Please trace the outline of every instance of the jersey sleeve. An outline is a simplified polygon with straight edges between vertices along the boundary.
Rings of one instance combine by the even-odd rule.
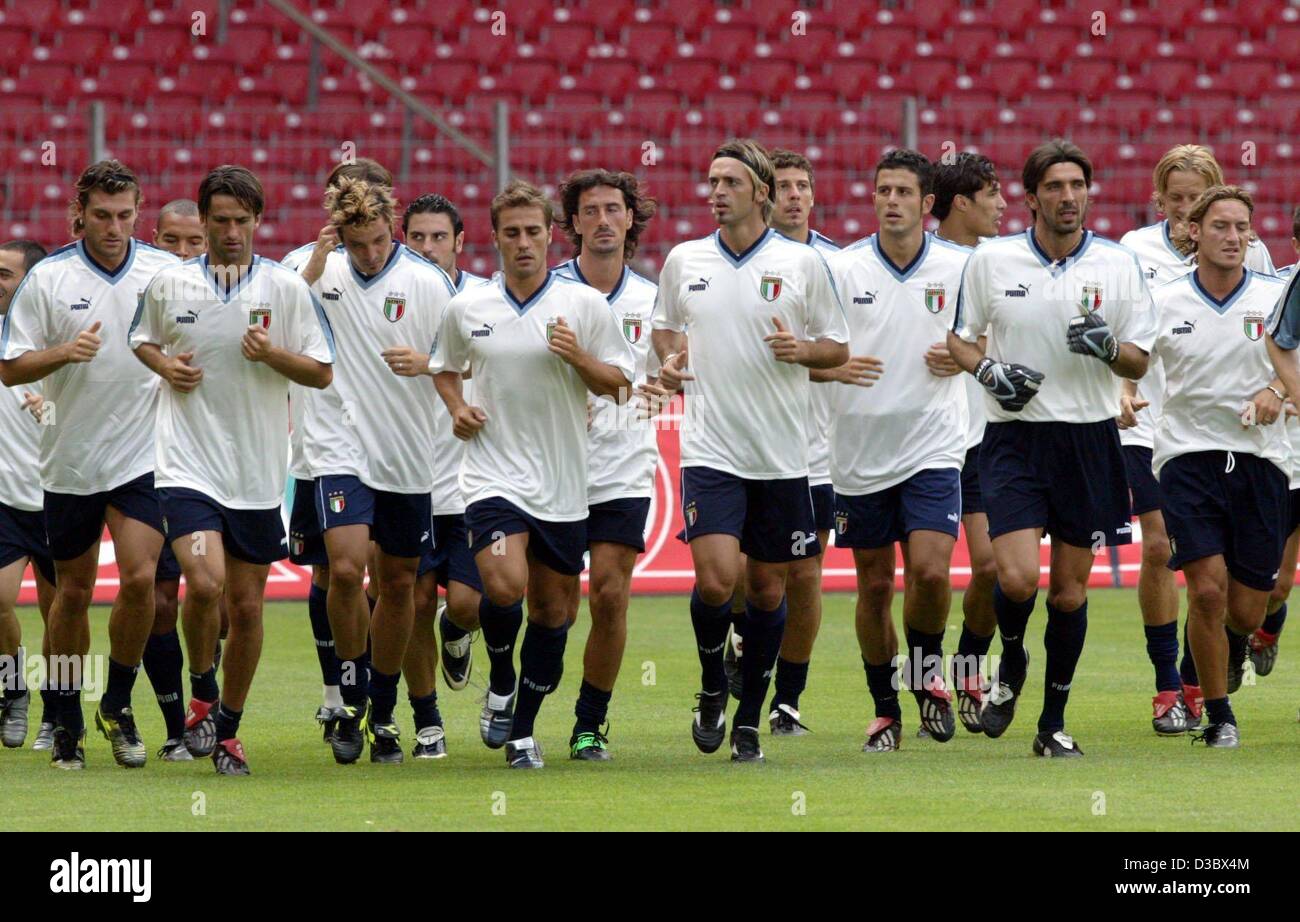
[[[952,329],[963,341],[977,343],[980,337],[986,333],[990,324],[989,288],[987,278],[988,249],[978,249],[967,259],[961,275]]]
[[[434,343],[429,369],[434,374],[450,371],[462,373],[469,369],[469,356],[468,345],[462,331],[463,299],[459,296],[452,298],[443,314]]]
[[[1112,330],[1118,341],[1131,343],[1149,354],[1153,347],[1157,329],[1157,318],[1155,304],[1136,255],[1130,253],[1125,268],[1123,291],[1131,293],[1130,297],[1120,298],[1118,316],[1112,326]]]
[[[14,294],[0,330],[0,360],[13,360],[28,352],[44,350],[48,345],[43,319],[45,312],[45,299],[39,283],[39,277],[28,274]]]
[[[1263,241],[1257,239],[1247,246],[1246,268],[1256,272],[1273,275],[1277,274],[1277,269],[1272,259],[1268,248]]]
[[[806,334],[812,339],[828,339],[840,343],[847,343],[849,339],[847,320],[839,294],[826,259],[814,249],[811,254],[813,265],[809,270],[806,298]]]
[[[1293,272],[1267,322],[1268,332],[1278,346],[1286,350],[1294,350],[1300,343],[1300,272]]]
[[[674,258],[676,253],[670,252],[661,271],[655,303],[651,328],[655,330],[666,330],[680,333],[686,330],[686,319],[679,300],[678,269],[678,260]]]
[[[321,304],[316,295],[300,277],[295,277],[285,297],[293,323],[288,333],[286,348],[325,364],[335,363],[336,353],[332,328]]]
[[[619,323],[613,310],[603,296],[593,289],[588,289],[584,294],[584,311],[587,316],[584,325],[586,334],[585,341],[581,345],[601,362],[618,368],[629,382],[634,381],[636,364],[634,352],[621,331]]]
[[[133,350],[146,343],[164,346],[163,321],[165,306],[163,295],[164,284],[159,275],[155,275],[139,299],[135,315],[132,321],[128,337],[128,345]]]

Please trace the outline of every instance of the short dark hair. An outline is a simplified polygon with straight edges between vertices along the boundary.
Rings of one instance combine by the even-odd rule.
[[[1064,139],[1056,138],[1041,144],[1032,151],[1025,163],[1022,174],[1022,184],[1026,195],[1037,195],[1037,188],[1050,167],[1059,163],[1074,163],[1080,167],[1084,175],[1085,184],[1090,187],[1092,183],[1092,163],[1080,147]]]
[[[1294,210],[1292,218],[1293,223],[1292,227],[1293,233],[1293,239],[1300,240],[1300,204]]]
[[[28,239],[16,239],[0,244],[0,251],[18,252],[22,254],[24,273],[28,272],[42,259],[47,255],[46,249],[38,242]]]
[[[930,160],[917,151],[909,149],[895,149],[884,155],[876,165],[873,175],[873,183],[883,169],[910,170],[917,177],[921,195],[923,197],[932,193],[934,188],[934,167]]]
[[[327,177],[326,184],[327,189],[338,185],[340,178],[362,179],[369,183],[385,186],[392,190],[394,183],[393,177],[390,171],[373,159],[365,157],[359,157],[354,160],[346,161],[335,166]]]
[[[419,214],[444,214],[448,216],[453,228],[453,237],[459,236],[464,230],[464,225],[458,210],[452,202],[442,195],[429,193],[420,196],[409,203],[402,217],[402,225],[403,235],[407,233],[410,217]]]
[[[194,217],[199,215],[197,203],[190,199],[180,198],[166,203],[160,210],[158,216],[159,224],[165,216],[174,214],[180,217]]]
[[[499,216],[502,211],[512,208],[537,207],[542,211],[545,225],[549,231],[554,219],[554,206],[541,189],[524,180],[514,179],[500,192],[490,202],[490,216],[494,233],[497,229]]]
[[[78,212],[86,207],[91,193],[97,190],[112,195],[131,190],[135,192],[135,202],[138,208],[142,198],[140,184],[137,175],[121,162],[115,159],[107,159],[91,164],[80,174],[75,186],[75,199],[69,204],[69,220],[74,234],[83,233],[84,226]]]
[[[943,222],[950,214],[955,197],[961,195],[971,199],[989,183],[998,181],[997,169],[991,159],[986,156],[970,152],[960,152],[950,164],[942,159],[935,165],[933,187],[935,198],[931,213],[937,219]]]
[[[207,174],[200,184],[197,201],[200,217],[206,217],[209,213],[213,196],[218,195],[227,195],[233,197],[256,216],[260,216],[264,208],[264,194],[262,185],[255,175],[246,168],[232,165],[223,165],[217,167]]]
[[[560,227],[575,249],[575,255],[582,252],[582,236],[577,233],[574,223],[582,193],[596,187],[607,186],[621,193],[626,207],[633,217],[632,225],[626,235],[624,245],[624,260],[630,260],[635,254],[640,236],[657,209],[655,200],[642,194],[638,178],[631,173],[597,169],[587,169],[574,172],[562,182],[559,191],[561,206]]]
[[[772,162],[774,172],[783,169],[799,169],[804,171],[807,175],[810,187],[815,191],[815,181],[811,163],[803,154],[785,149],[777,149],[770,150],[770,158]]]

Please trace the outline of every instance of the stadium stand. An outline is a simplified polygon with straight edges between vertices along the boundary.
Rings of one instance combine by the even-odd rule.
[[[1285,237],[1297,193],[1291,136],[1300,121],[1300,4],[1241,0],[1212,6],[1191,0],[1115,0],[863,3],[846,0],[749,0],[729,4],[687,0],[605,0],[592,4],[507,0],[486,4],[455,0],[296,0],[298,8],[490,150],[493,100],[511,104],[511,166],[551,187],[571,168],[596,164],[636,169],[662,204],[643,244],[643,254],[655,264],[681,236],[711,226],[699,181],[713,144],[732,133],[807,150],[818,172],[818,224],[838,238],[867,232],[860,170],[900,136],[903,97],[917,96],[919,145],[933,157],[945,142],[991,155],[1007,180],[1018,176],[1024,153],[1045,135],[1064,132],[1083,146],[1097,164],[1095,227],[1115,235],[1153,219],[1147,202],[1150,165],[1174,142],[1204,142],[1259,199],[1259,224],[1278,264],[1290,263]],[[142,172],[151,206],[192,191],[202,173],[221,159],[245,163],[263,175],[270,205],[261,245],[276,255],[317,234],[319,182],[345,141],[397,168],[408,143],[409,171],[399,180],[399,196],[441,190],[460,202],[468,225],[470,268],[490,270],[486,207],[494,183],[491,171],[417,118],[404,128],[405,111],[383,90],[261,0],[225,3],[209,0],[0,0],[0,150],[0,233],[63,243],[67,187],[87,156],[87,109],[93,99],[106,104],[108,149]],[[1004,232],[1022,228],[1028,213],[1014,200]],[[192,35],[195,11],[205,14],[206,34]],[[505,15],[504,35],[493,32],[497,10]],[[1242,163],[1245,143],[1253,144],[1253,163]]]

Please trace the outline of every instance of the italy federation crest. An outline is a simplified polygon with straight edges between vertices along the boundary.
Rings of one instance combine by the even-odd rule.
[[[625,337],[629,343],[634,344],[638,343],[642,335],[643,326],[641,317],[637,314],[628,313],[623,316],[623,332]]]
[[[389,322],[394,323],[398,322],[404,315],[405,311],[405,298],[390,297],[385,299],[383,311],[386,318]]]
[[[925,306],[930,313],[937,314],[943,310],[946,302],[946,289],[941,285],[927,285],[925,292]]]
[[[251,309],[249,315],[249,326],[258,326],[268,330],[271,324],[272,314],[271,309]]]
[[[697,521],[698,515],[695,503],[691,502],[686,507],[684,511],[684,517],[688,527],[693,527]]]
[[[836,533],[842,536],[846,533],[848,516],[847,513],[836,513],[835,518]]]
[[[1080,306],[1084,311],[1093,312],[1100,309],[1102,305],[1102,289],[1100,285],[1084,285],[1080,302]]]
[[[761,278],[759,289],[760,296],[766,301],[771,302],[779,298],[782,289],[783,279],[779,276],[766,275]]]
[[[1261,314],[1254,313],[1247,314],[1243,320],[1243,329],[1247,338],[1252,341],[1257,341],[1261,339],[1264,331],[1264,316]]]
[[[341,494],[331,494],[329,498],[329,509],[335,514],[342,513],[346,506],[345,496]]]

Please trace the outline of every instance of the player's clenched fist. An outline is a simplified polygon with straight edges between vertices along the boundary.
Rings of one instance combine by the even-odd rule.
[[[985,356],[977,365],[974,371],[974,376],[994,397],[1003,408],[1011,412],[1020,412],[1036,394],[1044,378],[1044,374],[1021,365],[997,362]]]
[[[262,362],[269,356],[271,349],[269,335],[261,325],[249,325],[241,341],[241,346],[244,357],[248,360],[254,362]]]
[[[467,441],[483,428],[487,420],[485,412],[478,406],[462,405],[453,416],[453,433],[459,439]]]
[[[81,331],[75,340],[67,345],[67,362],[72,363],[86,363],[92,361],[97,354],[102,344],[102,339],[97,335],[101,327],[101,321],[96,321],[86,330]]]
[[[203,370],[188,364],[194,359],[194,352],[185,352],[169,358],[162,368],[162,375],[173,389],[182,393],[188,393],[194,390],[202,380]]]
[[[556,320],[549,333],[548,347],[552,353],[557,355],[569,364],[575,364],[583,354],[575,332],[566,323],[564,317],[560,316]]]
[[[392,372],[396,375],[410,377],[418,377],[427,373],[430,361],[430,355],[419,352],[411,347],[391,347],[380,354]]]
[[[669,392],[675,393],[681,390],[684,382],[695,380],[694,376],[685,371],[688,360],[687,350],[683,348],[681,352],[667,355],[660,371],[659,384]]]
[[[784,363],[797,364],[802,356],[802,344],[795,334],[786,328],[779,317],[773,316],[771,319],[777,331],[764,337],[764,341],[768,343],[776,360]]]

